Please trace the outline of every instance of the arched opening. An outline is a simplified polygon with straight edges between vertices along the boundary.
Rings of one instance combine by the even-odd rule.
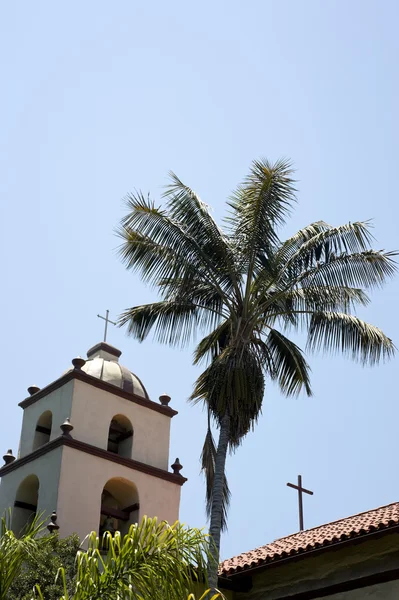
[[[133,429],[132,425],[128,418],[123,415],[117,414],[119,415],[114,416],[110,424],[108,435],[108,439],[107,450],[123,457],[130,458],[132,457]]]
[[[33,444],[33,451],[50,441],[51,432],[52,424],[52,413],[48,410],[43,413],[38,420],[36,427],[34,439]]]
[[[99,531],[101,536],[106,530],[113,534],[117,530],[124,536],[128,531],[130,525],[138,522],[139,514],[139,500],[137,488],[134,483],[123,478],[112,478],[106,484],[103,489],[101,500],[101,509]]]
[[[33,474],[24,479],[19,486],[16,495],[12,516],[12,529],[16,535],[21,535],[33,520],[37,512],[39,488],[39,478]]]

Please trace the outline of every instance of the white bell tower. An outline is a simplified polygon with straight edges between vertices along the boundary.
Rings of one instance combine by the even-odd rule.
[[[186,480],[180,473],[181,466],[177,458],[172,467],[172,472],[168,471],[170,426],[171,418],[178,413],[168,406],[171,397],[164,395],[160,396],[160,403],[151,401],[141,381],[119,362],[121,351],[102,341],[87,352],[87,361],[79,357],[72,360],[73,368],[45,388],[29,387],[30,396],[19,404],[24,409],[19,455],[16,460],[9,450],[4,457],[5,464],[0,470],[0,515],[9,508],[13,508],[12,527],[18,534],[35,513],[44,513],[47,519],[54,510],[57,516],[56,524],[62,537],[75,533],[83,540],[90,531],[100,532],[104,529],[126,531],[131,523],[137,522],[143,515],[154,516],[172,523],[178,519],[181,487]]]

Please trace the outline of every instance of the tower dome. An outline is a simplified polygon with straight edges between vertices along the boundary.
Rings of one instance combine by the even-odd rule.
[[[81,369],[89,375],[97,378],[135,395],[145,399],[149,399],[148,393],[139,378],[127,368],[119,363],[119,358],[121,355],[121,351],[105,342],[100,342],[88,350],[86,362]]]

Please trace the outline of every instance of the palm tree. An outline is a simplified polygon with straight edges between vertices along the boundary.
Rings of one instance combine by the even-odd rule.
[[[189,529],[177,522],[172,525],[149,518],[144,517],[140,523],[131,526],[127,534],[123,538],[118,531],[114,536],[107,532],[100,539],[94,531],[89,537],[88,549],[79,551],[77,558],[77,572],[73,593],[69,595],[66,583],[64,569],[60,569],[59,576],[64,582],[64,594],[60,600],[154,600],[158,599],[173,600],[195,600],[193,591],[204,587],[208,549],[207,535],[197,529]],[[36,587],[37,597],[42,598],[40,583]],[[222,598],[222,594],[214,594],[213,599]],[[108,549],[104,553],[104,545]]]
[[[209,585],[216,589],[221,529],[225,527],[229,493],[225,476],[225,464],[228,447],[233,451],[256,422],[261,412],[266,376],[277,382],[282,392],[287,395],[298,394],[302,389],[310,396],[310,370],[302,351],[286,334],[304,327],[308,333],[307,350],[340,352],[371,366],[394,353],[394,344],[380,329],[361,320],[353,314],[357,306],[366,306],[369,301],[366,291],[381,286],[395,271],[394,254],[370,249],[372,239],[369,222],[356,222],[334,227],[322,221],[310,224],[285,241],[281,242],[277,231],[285,222],[296,198],[290,162],[280,161],[273,164],[263,160],[253,162],[247,177],[234,193],[228,204],[229,212],[224,231],[216,224],[207,205],[173,173],[165,194],[166,205],[163,209],[139,192],[127,196],[127,215],[122,220],[119,234],[123,240],[120,250],[122,260],[128,269],[139,273],[143,281],[153,285],[159,294],[160,301],[127,309],[120,317],[119,324],[127,327],[128,333],[142,342],[152,330],[159,342],[175,345],[187,345],[198,328],[205,336],[195,350],[194,363],[208,360],[208,365],[197,380],[192,397],[193,402],[204,402],[209,412],[209,425],[202,454],[202,463],[207,479],[207,508],[209,513],[213,555],[209,565]],[[219,438],[216,447],[209,427],[213,418],[218,426]]]

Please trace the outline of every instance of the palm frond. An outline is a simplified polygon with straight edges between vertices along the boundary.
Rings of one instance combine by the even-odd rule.
[[[155,243],[150,237],[146,236],[139,232],[125,226],[118,229],[116,233],[123,241],[121,245],[118,249],[118,254],[128,270],[139,273],[143,281],[155,287],[161,279],[193,276],[198,277],[198,273],[191,262],[183,255],[178,257],[174,250],[165,246],[160,243]]]
[[[283,243],[276,253],[277,260],[280,262],[285,262],[293,256],[300,247],[311,239],[323,232],[331,229],[332,227],[327,223],[323,221],[318,221],[310,224],[297,232]]]
[[[262,267],[258,272],[255,280],[252,285],[254,295],[268,289],[276,284],[279,278],[281,272],[285,273],[287,263],[306,242],[323,232],[330,230],[332,227],[323,221],[318,221],[311,224],[302,229],[280,245],[276,247],[272,257],[264,257],[261,261]]]
[[[214,360],[228,344],[231,330],[231,325],[230,321],[226,319],[208,335],[201,340],[194,352],[194,364],[198,364],[203,360],[209,358],[210,360]]]
[[[321,311],[336,311],[350,313],[358,306],[367,306],[370,300],[366,293],[358,288],[340,286],[310,286],[302,288],[295,288],[282,292],[270,293],[259,299],[259,309],[260,315],[259,322],[261,327],[272,326],[277,322],[281,322],[284,327],[297,327],[302,324],[308,324],[313,313]]]
[[[370,303],[370,298],[362,289],[342,286],[325,285],[327,286],[309,286],[291,290],[287,294],[287,300],[291,301],[292,311],[303,311],[338,310],[344,312],[350,312],[359,306],[366,306]]]
[[[345,255],[368,251],[373,238],[369,230],[369,222],[354,222],[335,227],[326,228],[303,243],[284,265],[284,269],[288,269],[293,273],[298,273],[313,267],[321,263],[328,263],[332,257],[338,256],[344,253]]]
[[[269,351],[274,366],[274,370],[271,374],[272,378],[278,381],[279,386],[282,392],[288,396],[292,395],[296,395],[304,388],[308,396],[312,395],[310,384],[310,368],[306,361],[300,348],[295,344],[275,329],[271,329],[267,337],[266,344]]]
[[[5,600],[9,597],[8,593],[12,584],[20,575],[24,563],[27,559],[35,554],[40,546],[47,543],[49,538],[42,537],[38,539],[44,528],[40,515],[36,515],[26,527],[21,535],[17,537],[10,527],[11,517],[11,511],[0,519],[0,600]]]
[[[393,356],[395,349],[393,342],[378,328],[363,321],[355,316],[342,313],[330,312],[320,312],[314,314],[311,319],[308,335],[308,347],[312,352],[320,350],[338,352],[349,355],[353,359],[369,365],[376,364],[379,360],[389,358]]]
[[[240,276],[236,269],[233,251],[227,237],[219,227],[211,215],[208,207],[191,188],[185,185],[174,173],[170,171],[171,184],[167,186],[164,195],[168,201],[168,211],[174,221],[181,223],[184,229],[191,237],[199,242],[203,251],[209,258],[212,263],[218,266],[219,271],[224,274],[224,289],[237,290]]]
[[[65,585],[64,600],[85,600],[92,599],[112,600],[116,598],[128,598],[144,600],[152,600],[156,598],[167,598],[171,600],[180,600],[189,596],[200,582],[206,581],[206,562],[209,555],[208,536],[201,530],[185,527],[178,522],[173,524],[144,517],[140,523],[131,526],[124,537],[117,531],[114,536],[106,532],[102,541],[94,532],[88,537],[88,551],[79,551],[77,558],[77,573],[74,594],[69,596]],[[61,568],[59,576],[65,583],[65,574]]]
[[[192,339],[199,321],[198,310],[193,303],[183,303],[168,301],[163,301],[126,309],[120,316],[117,322],[119,326],[127,326],[128,334],[142,342],[152,330],[155,337],[161,343],[172,345],[185,345]]]
[[[206,316],[205,319],[208,325],[212,323],[217,324],[222,317],[228,314],[223,301],[223,296],[211,285],[198,279],[191,274],[184,278],[169,278],[161,280],[158,286],[161,291],[161,294],[165,299],[182,304],[186,303],[195,305],[199,309],[203,309]],[[212,314],[215,318],[212,318],[208,312]]]
[[[220,290],[226,285],[226,276],[219,264],[211,259],[201,246],[201,241],[191,236],[184,228],[184,224],[173,219],[168,212],[155,207],[153,202],[145,199],[141,193],[128,195],[127,202],[129,212],[122,221],[122,228],[139,232],[142,236],[149,238],[155,245],[160,245],[173,252],[177,261],[188,262],[197,272],[197,277],[204,277]]]
[[[232,211],[229,221],[233,224],[233,237],[239,240],[240,253],[245,256],[250,264],[256,261],[262,262],[262,258],[270,255],[272,250],[278,242],[277,228],[283,224],[295,200],[295,191],[293,185],[291,162],[284,160],[280,160],[273,164],[266,160],[262,160],[253,162],[248,176],[233,194],[230,204]]]
[[[304,271],[292,280],[291,286],[300,285],[303,287],[310,286],[329,286],[350,287],[370,289],[380,287],[385,283],[386,279],[393,276],[397,269],[394,258],[398,254],[395,252],[388,252],[369,250],[363,252],[333,257],[328,262]],[[282,285],[287,285],[285,281]]]

